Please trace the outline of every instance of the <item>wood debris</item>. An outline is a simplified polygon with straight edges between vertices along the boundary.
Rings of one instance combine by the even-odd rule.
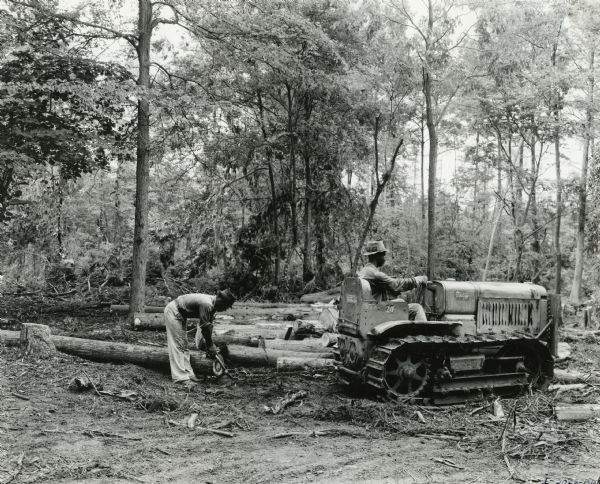
[[[139,441],[144,440],[140,437],[134,437],[118,434],[96,430],[87,430],[82,432],[82,434],[94,438],[94,437],[113,438],[117,438],[121,439]]]
[[[187,421],[187,426],[189,429],[193,429],[195,425],[195,423],[198,417],[198,413],[192,413]]]
[[[585,389],[588,385],[581,383],[577,383],[575,384],[556,384],[548,386],[548,391],[553,392],[551,391],[556,391],[556,397],[562,393],[575,390],[581,390]]]
[[[232,438],[237,434],[234,433],[212,428],[204,427],[189,427],[189,421],[194,414],[188,420],[187,418],[185,423],[177,422],[173,420],[167,420],[167,424],[171,426],[180,426],[185,425],[189,428],[193,428],[199,431],[207,432],[211,433],[225,437]],[[195,418],[193,422],[195,425]]]
[[[497,418],[504,418],[505,414],[501,403],[498,399],[493,402],[493,415]]]
[[[445,458],[439,458],[434,457],[432,460],[439,463],[455,468],[460,469],[464,469],[466,468],[458,465],[454,462],[449,459]]]
[[[282,412],[285,408],[294,402],[302,399],[307,396],[307,392],[303,390],[299,390],[301,391],[296,392],[291,395],[280,400],[276,405],[272,406],[264,406],[265,412],[267,413],[278,414]]]

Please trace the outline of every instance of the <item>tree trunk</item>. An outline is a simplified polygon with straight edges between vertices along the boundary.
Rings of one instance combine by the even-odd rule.
[[[559,110],[555,109],[555,121],[557,124],[554,135],[555,153],[556,190],[556,217],[554,231],[555,270],[555,278],[554,291],[557,295],[561,293],[562,279],[562,257],[561,252],[560,237],[562,213],[562,185],[561,172],[560,149],[560,134],[558,126],[559,116]]]
[[[531,150],[531,155],[532,173],[533,179],[531,187],[530,198],[532,230],[532,239],[531,248],[534,253],[534,257],[532,263],[532,277],[527,279],[537,284],[539,282],[540,270],[541,252],[540,233],[541,229],[538,217],[538,211],[536,189],[536,185],[535,180],[537,179],[539,170],[535,148],[535,141],[532,141]],[[543,147],[541,142],[540,145],[540,153],[543,153]]]
[[[497,170],[497,193],[494,208],[494,220],[490,236],[486,260],[482,276],[482,281],[486,281],[488,274],[495,241],[498,231],[503,210],[502,207],[502,188],[501,165],[501,158],[502,152],[500,131],[496,131],[497,139],[497,161],[498,165]]]
[[[279,232],[279,228],[277,194],[274,176],[274,171],[272,163],[272,149],[267,145],[266,154],[270,189],[272,202],[271,213],[271,217],[273,228],[273,233],[275,240],[275,259],[273,279],[273,284],[278,286],[280,273],[281,251],[281,240]],[[262,135],[266,144],[268,139],[264,118],[264,108],[260,89],[257,93],[257,97]]]
[[[64,257],[63,234],[63,217],[64,195],[65,181],[63,177],[61,168],[58,166],[58,172],[57,189],[58,193],[57,214],[57,218],[56,235],[58,247],[58,253],[61,258]]]
[[[272,207],[272,221],[276,247],[275,252],[275,263],[273,281],[275,285],[278,285],[280,274],[281,250],[281,240],[279,230],[278,211],[278,207],[274,177],[273,169],[271,161],[269,159],[268,165],[269,179],[273,206]]]
[[[123,161],[120,155],[117,160],[117,164],[114,188],[114,209],[115,211],[114,216],[112,240],[111,241],[118,250],[122,247],[122,234],[123,218],[121,214],[121,194],[120,181],[123,174]]]
[[[361,251],[368,233],[370,229],[378,203],[381,194],[392,175],[399,150],[403,144],[403,140],[400,140],[396,147],[388,168],[382,177],[381,182],[377,181],[377,188],[374,197],[369,206],[370,209],[368,218],[362,233],[351,265],[351,273],[355,273],[361,256]],[[375,138],[378,135],[376,129]]]
[[[432,83],[429,73],[425,70],[423,83],[426,105],[426,120],[429,138],[428,205],[427,215],[428,217],[427,266],[427,275],[430,281],[435,278],[436,257],[435,222],[436,186],[437,152],[438,147],[437,132],[433,110]]]
[[[575,304],[580,304],[582,297],[582,279],[584,259],[584,246],[587,193],[587,178],[589,151],[592,137],[593,110],[594,80],[594,57],[595,53],[593,49],[590,53],[589,64],[589,74],[586,113],[586,120],[582,161],[579,190],[579,199],[577,233],[576,262],[570,297],[571,302]]]
[[[289,154],[290,164],[290,200],[291,212],[292,246],[296,247],[298,243],[298,236],[296,196],[296,139],[295,126],[293,120],[294,98],[291,87],[287,85],[288,115],[287,127],[290,141],[290,150]]]
[[[139,71],[138,84],[143,91],[138,103],[138,126],[136,178],[135,223],[134,227],[132,281],[130,299],[130,308],[129,319],[133,320],[134,313],[142,310],[145,302],[145,285],[148,244],[147,236],[148,232],[149,192],[149,161],[150,139],[149,125],[150,121],[149,106],[145,91],[150,88],[150,44],[152,29],[152,8],[150,0],[139,0],[138,27],[138,41],[137,50],[139,65]]]
[[[478,220],[478,208],[479,188],[478,184],[479,178],[479,157],[480,135],[479,130],[477,130],[476,137],[476,144],[474,165],[475,171],[473,191],[473,202],[472,217],[474,222]]]
[[[556,185],[556,215],[554,231],[555,270],[555,279],[554,290],[556,294],[560,294],[562,287],[562,258],[561,251],[560,236],[562,217],[562,187],[560,149],[560,127],[559,127],[562,98],[559,87],[554,86],[556,98],[554,106],[554,119],[555,123],[554,134],[555,160]],[[562,29],[562,22],[560,23],[556,41],[553,45],[553,49],[551,59],[553,69],[556,69],[556,57],[558,46],[559,37]]]
[[[314,277],[311,259],[312,233],[312,179],[310,163],[310,157],[305,155],[305,165],[304,169],[305,173],[305,195],[304,218],[304,236],[303,259],[303,279],[305,283],[309,282]]]
[[[421,118],[420,129],[421,133],[420,144],[420,173],[421,195],[420,199],[421,209],[421,219],[424,227],[426,216],[425,186],[424,179],[425,179],[424,172],[424,150],[425,142],[424,135],[425,119],[423,111],[421,113]]]

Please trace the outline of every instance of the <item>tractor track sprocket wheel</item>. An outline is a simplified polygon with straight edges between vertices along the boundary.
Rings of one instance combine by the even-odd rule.
[[[413,354],[399,348],[390,354],[385,364],[383,377],[385,388],[389,396],[395,399],[399,399],[416,396],[424,391],[429,381],[430,372],[428,363],[423,356]]]

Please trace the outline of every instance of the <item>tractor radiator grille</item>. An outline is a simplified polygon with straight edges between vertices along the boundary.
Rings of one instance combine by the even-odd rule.
[[[540,299],[520,299],[512,298],[508,299],[500,298],[480,298],[478,302],[477,317],[477,326],[479,331],[490,331],[494,332],[518,330],[528,332],[535,331],[546,317],[547,312],[546,307],[546,300]]]

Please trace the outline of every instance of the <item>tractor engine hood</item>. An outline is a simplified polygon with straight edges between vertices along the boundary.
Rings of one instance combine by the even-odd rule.
[[[493,282],[436,281],[435,281],[428,284],[424,302],[426,312],[439,316],[456,314],[465,315],[476,315],[478,300],[482,298],[511,298],[534,299],[547,299],[547,290],[539,285],[527,283]]]

